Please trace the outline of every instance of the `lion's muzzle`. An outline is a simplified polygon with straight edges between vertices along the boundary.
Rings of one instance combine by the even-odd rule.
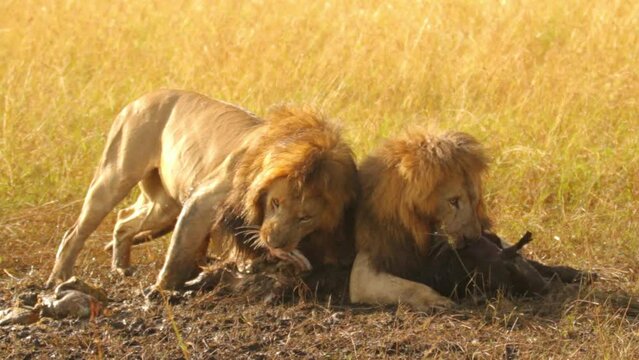
[[[271,223],[269,224],[264,224],[262,227],[260,236],[262,240],[269,249],[277,249],[289,252],[296,248],[299,242],[299,234],[297,234],[293,231],[287,230],[288,226],[282,226],[276,223]]]

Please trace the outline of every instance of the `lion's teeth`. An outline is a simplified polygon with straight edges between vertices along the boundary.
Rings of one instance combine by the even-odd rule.
[[[291,255],[295,258],[299,260],[303,266],[303,270],[307,271],[311,271],[312,270],[312,266],[310,262],[299,250],[295,249],[291,251]]]

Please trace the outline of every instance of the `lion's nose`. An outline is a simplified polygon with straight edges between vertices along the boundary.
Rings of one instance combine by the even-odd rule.
[[[464,228],[467,229],[462,233],[461,240],[465,243],[469,243],[478,239],[481,237],[481,227],[479,223],[480,222],[477,222],[473,224]]]
[[[283,248],[287,245],[287,241],[286,241],[285,237],[281,236],[278,234],[271,231],[266,237],[266,241],[269,246],[270,247],[274,249]]]
[[[267,242],[270,247],[274,249],[278,249],[284,247],[285,244],[284,243],[280,241],[276,241],[270,236],[267,237]]]

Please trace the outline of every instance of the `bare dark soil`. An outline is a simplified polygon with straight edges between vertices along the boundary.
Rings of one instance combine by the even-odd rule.
[[[190,358],[198,359],[325,358],[506,358],[636,358],[639,354],[639,311],[635,306],[638,296],[625,293],[624,288],[636,281],[636,274],[613,269],[596,269],[603,276],[597,283],[587,286],[557,286],[553,294],[535,298],[500,298],[488,300],[468,299],[454,309],[427,314],[412,311],[404,307],[365,307],[346,304],[338,298],[317,298],[311,295],[301,298],[266,302],[236,294],[215,291],[184,296],[149,304],[142,294],[143,289],[152,284],[162,261],[166,240],[137,247],[133,255],[137,268],[132,277],[122,278],[109,272],[109,255],[101,249],[109,239],[112,222],[108,221],[88,243],[78,262],[76,273],[79,277],[106,290],[110,299],[106,313],[92,320],[65,319],[59,320],[45,318],[30,326],[14,325],[0,328],[0,353],[2,358],[136,358],[163,359]],[[37,211],[25,211],[23,215],[0,219],[0,309],[12,306],[18,295],[30,292],[51,294],[42,288],[51,267],[57,243],[76,210],[54,205]]]

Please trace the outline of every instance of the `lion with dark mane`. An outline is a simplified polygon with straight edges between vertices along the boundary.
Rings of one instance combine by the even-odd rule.
[[[452,301],[420,281],[424,269],[432,255],[432,244],[435,239],[448,239],[453,247],[462,248],[466,241],[479,238],[483,230],[491,226],[482,201],[481,177],[487,166],[487,159],[480,143],[471,136],[460,132],[450,132],[437,136],[417,128],[399,138],[388,141],[362,162],[360,169],[361,198],[356,215],[356,242],[357,254],[350,278],[350,298],[353,303],[389,304],[403,302],[419,310],[450,305]]]
[[[164,90],[149,94],[126,106],[118,116],[109,134],[101,162],[88,191],[78,221],[64,234],[48,284],[66,280],[71,276],[74,263],[85,241],[110,211],[138,184],[141,193],[135,204],[119,212],[111,246],[113,253],[112,268],[119,273],[129,274],[131,244],[173,231],[167,255],[155,287],[165,289],[179,288],[197,272],[204,259],[211,234],[231,235],[236,249],[245,254],[265,252],[291,262],[304,271],[320,264],[336,262],[349,255],[352,242],[345,234],[345,214],[355,202],[358,189],[356,168],[350,148],[343,142],[336,128],[319,113],[311,108],[278,107],[263,120],[238,107],[191,92]]]

